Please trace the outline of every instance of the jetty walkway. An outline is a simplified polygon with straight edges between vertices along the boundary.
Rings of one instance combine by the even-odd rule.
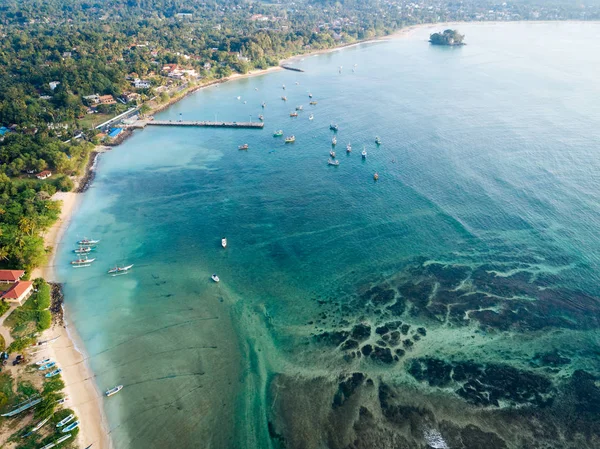
[[[204,121],[182,121],[160,120],[138,120],[127,127],[137,129],[144,128],[147,126],[167,126],[190,127],[205,127],[228,128],[264,129],[264,122],[226,122]]]

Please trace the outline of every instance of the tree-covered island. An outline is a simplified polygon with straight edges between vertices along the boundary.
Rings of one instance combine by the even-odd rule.
[[[433,45],[458,46],[465,45],[464,41],[464,35],[459,34],[456,30],[447,29],[441,33],[435,33],[431,34],[429,42]]]

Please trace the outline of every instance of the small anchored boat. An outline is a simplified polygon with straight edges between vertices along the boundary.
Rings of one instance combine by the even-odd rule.
[[[339,166],[339,161],[337,160],[328,160],[328,165],[337,166]]]
[[[281,98],[283,101],[287,101],[287,97],[286,96],[282,96]]]
[[[238,147],[239,150],[248,150],[249,146],[248,144],[243,144]]]
[[[298,111],[302,111],[303,109],[303,107],[304,106],[300,105],[295,108],[297,112]]]
[[[337,140],[335,136],[333,137],[331,142],[334,147],[337,143]]]
[[[260,121],[264,121],[264,116],[263,115],[259,115],[258,117]]]
[[[92,248],[88,246],[81,246],[81,247],[74,249],[74,253],[79,254],[86,254],[91,252],[92,250]]]
[[[133,264],[126,266],[116,266],[108,270],[108,274],[112,274],[123,273],[129,271],[133,266]]]
[[[361,153],[363,159],[366,159],[367,155],[367,153],[366,149],[363,149]]]
[[[375,142],[377,145],[381,145],[381,139],[377,136],[375,140]]]
[[[212,276],[211,274],[211,278],[215,283],[219,283],[220,281],[219,277],[215,274],[213,274]]]
[[[80,426],[80,421],[78,420],[70,424],[62,429],[62,433],[66,433],[71,431],[75,429]]]
[[[281,130],[279,130],[274,132],[273,137],[279,137],[283,136],[283,131]]]
[[[109,397],[121,391],[124,387],[123,385],[118,385],[106,391],[105,394],[108,398]]]
[[[225,248],[227,247],[227,240],[226,238],[222,238],[221,243],[222,247]]]
[[[84,238],[76,243],[79,245],[89,246],[92,245],[97,245],[100,241],[101,240],[96,240]]]
[[[313,114],[310,114],[309,119],[309,120],[313,120],[314,118]]]
[[[294,143],[295,141],[295,136],[291,135],[293,136],[290,136],[285,138],[285,143]]]
[[[296,112],[291,112],[290,115],[290,117],[298,117],[298,113]]]
[[[71,264],[75,266],[75,267],[82,266],[90,266],[96,259],[94,258],[90,259],[86,257],[85,259],[82,258],[71,261]]]
[[[336,131],[340,130],[339,129],[337,124],[330,124],[330,130]]]
[[[266,102],[263,102],[261,105],[262,108],[264,109],[266,106]]]
[[[56,426],[58,428],[62,427],[70,422],[74,419],[75,419],[75,415],[73,414],[69,414],[69,415],[59,422]]]
[[[46,374],[45,375],[46,378],[50,378],[60,374],[62,371],[63,370],[59,368]]]
[[[379,176],[377,172],[374,174],[374,179],[376,182],[379,178]]]
[[[330,151],[330,154],[331,158],[335,158],[336,154],[335,151]]]
[[[282,85],[283,90],[287,89],[286,88],[285,84]]]
[[[352,151],[352,148],[350,143],[348,143],[346,147],[346,152],[349,153]]]
[[[309,98],[313,98],[313,97],[312,93],[310,93],[308,94]]]
[[[313,105],[317,105],[317,101],[312,101],[308,104]]]

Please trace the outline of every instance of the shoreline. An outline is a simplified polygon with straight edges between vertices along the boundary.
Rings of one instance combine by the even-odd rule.
[[[60,336],[56,343],[48,346],[47,355],[54,359],[63,370],[62,376],[66,386],[64,392],[70,399],[67,403],[68,407],[73,409],[82,423],[77,442],[83,447],[93,444],[94,449],[109,449],[113,447],[102,401],[102,394],[95,380],[95,376],[88,363],[83,343],[78,334],[75,325],[70,323],[68,310],[63,303],[64,324],[55,324],[43,334],[42,340]],[[509,23],[526,23],[530,24],[575,22],[581,21],[472,21],[474,22],[450,22],[419,24],[400,29],[389,35],[355,42],[328,49],[316,50],[289,57],[279,61],[279,65],[265,69],[251,71],[246,74],[232,74],[231,76],[194,86],[181,95],[177,96],[162,104],[157,104],[147,115],[152,116],[167,109],[171,106],[198,91],[216,85],[230,81],[262,75],[281,70],[281,64],[297,61],[309,57],[333,52],[364,44],[382,42],[399,38],[407,38],[422,29],[470,25],[493,25]],[[101,153],[108,149],[100,144],[92,151],[100,154],[92,155],[94,161],[86,166],[85,172],[76,187],[70,192],[58,192],[51,199],[63,201],[60,216],[56,223],[48,229],[44,235],[44,246],[49,249],[47,264],[32,271],[31,278],[43,277],[48,281],[56,281],[56,273],[54,267],[58,248],[82,199],[81,190],[93,182],[96,162]],[[132,132],[114,146],[118,146],[134,133]],[[586,23],[595,21],[582,21]]]

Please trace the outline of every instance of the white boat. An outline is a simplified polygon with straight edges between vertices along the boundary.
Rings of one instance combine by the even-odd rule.
[[[56,404],[61,405],[65,403],[65,402],[69,400],[69,397],[65,397],[63,398],[62,398],[56,401]]]
[[[211,277],[211,278],[215,283],[219,283],[220,281],[219,277],[215,274],[214,273]]]
[[[339,166],[339,161],[337,160],[328,160],[328,165],[337,166]]]
[[[282,85],[283,90],[287,89],[286,88],[285,84]]]
[[[79,420],[78,420],[74,422],[62,429],[62,433],[70,432],[71,431],[75,429],[79,426],[80,422]]]
[[[86,257],[85,259],[80,258],[70,262],[73,265],[84,265],[88,266],[96,260],[95,258],[90,259]]]
[[[121,273],[129,271],[133,266],[133,264],[126,266],[116,266],[108,270],[108,274]]]
[[[37,346],[45,346],[52,343],[56,341],[61,336],[57,336],[49,340],[43,341],[37,343]]]
[[[262,108],[265,108],[266,107],[266,103],[264,101],[261,105]]]
[[[335,158],[336,154],[335,155],[335,151],[330,151],[330,154],[331,158]]]
[[[303,107],[304,106],[300,105],[295,108],[297,112],[298,111],[302,111],[303,109]]]
[[[362,158],[366,158],[367,157],[367,153],[366,149],[363,149],[362,154],[361,152]]]
[[[332,145],[336,145],[337,144],[337,140],[335,136],[332,138]]]
[[[310,114],[309,119],[309,120],[313,120],[314,118],[313,114]]]
[[[62,437],[57,440],[53,443],[57,445],[65,441],[71,437],[73,435],[69,434]]]
[[[378,145],[382,144],[381,143],[381,139],[377,136],[375,140],[375,143]]]
[[[108,398],[109,397],[117,393],[123,389],[125,387],[122,385],[118,385],[106,391],[105,394]]]
[[[346,152],[349,153],[352,151],[352,148],[350,143],[348,143],[346,148]]]
[[[30,432],[35,432],[45,425],[49,420],[51,418],[49,417],[39,422]]]
[[[34,363],[39,366],[44,365],[52,360],[50,358],[46,358],[37,362]]]
[[[226,238],[222,238],[221,243],[222,247],[225,248],[227,247],[227,240]]]
[[[237,100],[241,100],[241,96],[237,96]]]
[[[78,245],[82,245],[87,246],[99,244],[100,240],[96,240],[85,238],[77,242]]]
[[[59,422],[56,426],[58,428],[62,427],[70,422],[74,419],[75,419],[75,415],[73,414],[69,414],[69,415]]]
[[[84,254],[89,253],[92,251],[91,247],[83,246],[73,250],[77,254]]]

